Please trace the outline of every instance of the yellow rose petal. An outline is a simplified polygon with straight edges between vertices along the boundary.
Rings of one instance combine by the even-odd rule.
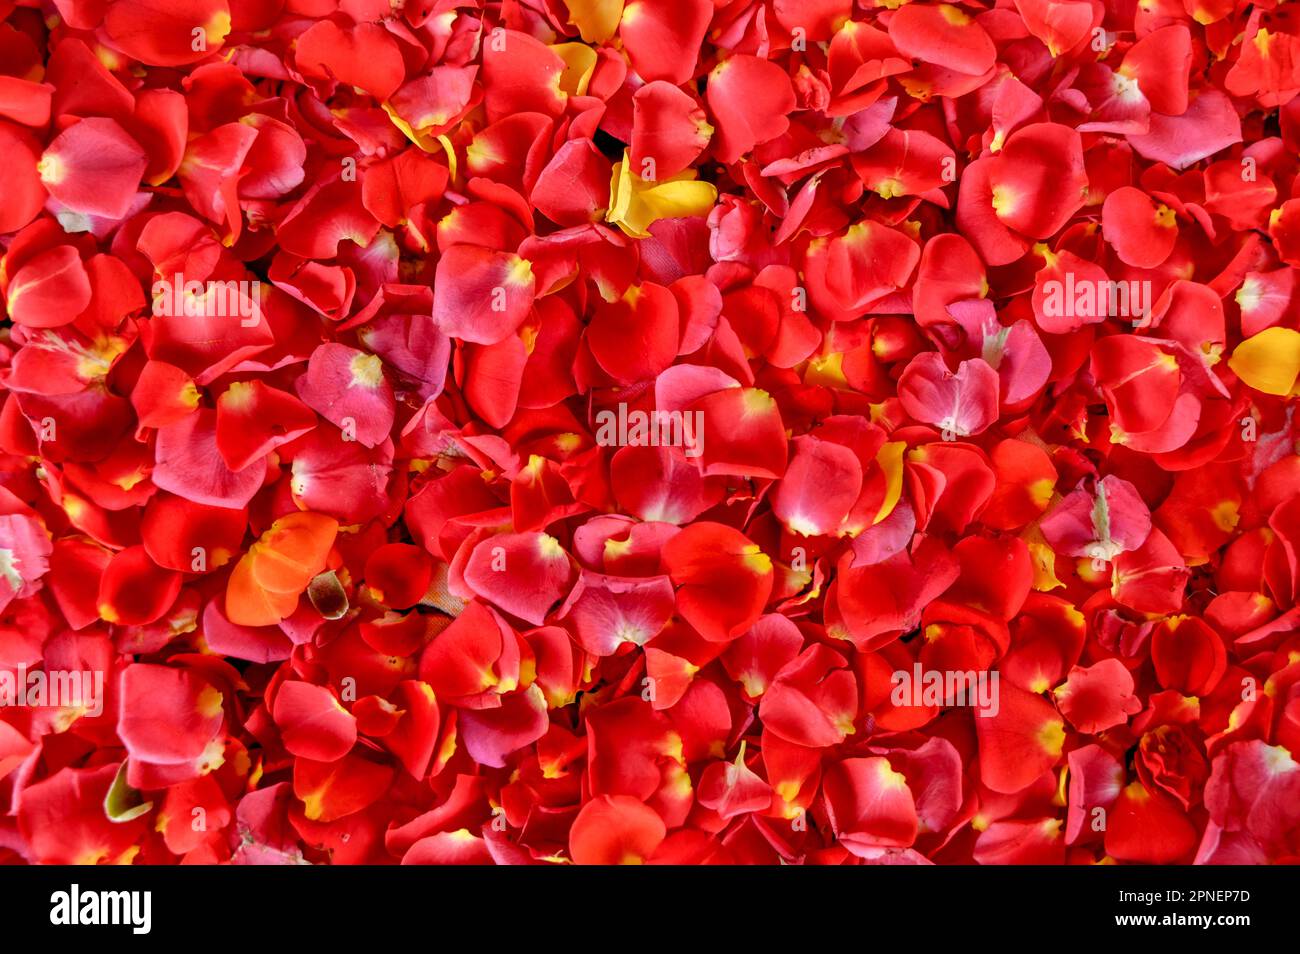
[[[1251,388],[1264,393],[1284,396],[1290,394],[1300,373],[1300,332],[1289,328],[1271,327],[1253,336],[1237,346],[1228,362],[1229,366],[1237,376]]]

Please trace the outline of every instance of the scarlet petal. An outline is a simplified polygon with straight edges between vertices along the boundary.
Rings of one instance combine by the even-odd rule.
[[[910,552],[899,552],[875,564],[856,566],[852,552],[841,558],[835,595],[836,605],[849,636],[858,646],[864,648],[891,641],[919,621],[921,609],[950,586],[960,575],[959,567],[949,552],[937,540],[926,539]]]
[[[322,762],[331,762],[343,757],[357,741],[356,719],[343,708],[328,688],[290,679],[276,691],[273,713],[284,745],[294,755]]]
[[[851,852],[869,858],[873,849],[907,847],[916,839],[918,824],[915,802],[904,775],[894,770],[889,761],[882,757],[843,760],[830,769],[823,782],[828,815],[838,838]]]
[[[858,459],[849,448],[805,435],[795,440],[795,453],[773,499],[773,511],[792,532],[807,536],[813,536],[837,532],[859,497],[862,485],[862,470]]]
[[[327,823],[361,811],[379,799],[388,788],[394,774],[392,768],[374,763],[357,755],[349,755],[338,761],[322,762],[301,758],[295,760],[293,770],[293,793],[302,803],[302,813],[308,820]]]
[[[1105,844],[1107,853],[1119,860],[1150,864],[1173,863],[1188,856],[1196,845],[1196,831],[1177,802],[1159,790],[1148,790],[1139,782],[1133,782],[1124,788],[1110,814],[1106,829]]]
[[[577,641],[587,651],[597,656],[612,655],[624,642],[642,646],[661,631],[672,615],[674,604],[672,582],[665,576],[630,578],[583,572],[560,615],[571,618]]]
[[[7,122],[0,121],[0,149],[12,158],[9,173],[0,184],[0,235],[14,232],[27,225],[40,211],[46,201],[46,191],[36,168],[40,154],[40,144],[29,131]]]
[[[108,6],[103,26],[112,42],[129,56],[149,65],[178,66],[200,61],[219,49],[231,28],[231,15],[227,0],[180,0],[176,3],[159,0],[121,0]]]
[[[698,401],[688,411],[702,414],[704,438],[700,455],[706,475],[728,474],[757,477],[781,477],[787,465],[788,448],[780,411],[772,396],[761,389],[745,388],[728,388],[709,395]]]
[[[200,757],[220,732],[224,719],[223,694],[194,672],[169,666],[136,663],[124,669],[120,680],[121,705],[117,730],[133,759],[162,764],[188,763]]]
[[[906,285],[920,258],[920,248],[911,238],[902,232],[871,220],[864,220],[849,227],[841,234],[810,248],[804,261],[810,284],[810,295],[820,308],[826,306],[835,320],[848,320],[877,304]]]
[[[539,686],[534,685],[525,690],[507,695],[498,708],[466,709],[460,713],[459,727],[468,753],[478,764],[499,768],[505,766],[507,757],[542,738],[549,725],[546,700]]]
[[[1063,715],[1081,732],[1092,735],[1125,723],[1129,717],[1140,711],[1142,702],[1133,695],[1133,677],[1119,659],[1104,659],[1087,668],[1074,667],[1065,684],[1054,692]]]
[[[657,79],[638,89],[633,97],[633,127],[629,153],[635,172],[643,179],[665,179],[686,169],[707,146],[713,131],[700,104],[677,86]],[[653,176],[644,174],[651,168],[655,171]],[[654,166],[646,166],[648,160]]]
[[[191,205],[211,221],[223,227],[223,233],[237,239],[242,230],[242,214],[238,206],[238,187],[247,156],[257,137],[256,130],[244,124],[232,123],[218,128],[188,143],[178,174]]]
[[[336,178],[311,189],[288,213],[277,231],[277,238],[285,251],[305,259],[327,259],[336,257],[343,241],[362,247],[368,246],[379,230],[380,224],[365,207],[360,183],[346,179]]]
[[[535,280],[529,262],[515,255],[469,245],[457,245],[447,250],[439,261],[435,281],[434,318],[440,330],[451,337],[486,345],[496,344],[515,332],[526,317],[533,302]]]
[[[173,604],[180,590],[181,578],[177,573],[159,567],[150,558],[144,547],[138,546],[120,551],[109,563],[100,582],[98,605],[100,616],[108,621],[129,625],[138,625],[152,622],[162,617]]]
[[[1010,685],[1001,685],[999,707],[996,714],[979,714],[974,721],[980,744],[980,766],[982,782],[994,791],[1012,793],[1023,790],[1054,766],[1061,756],[1065,738],[1064,722],[1053,707],[1041,697]]]
[[[384,745],[396,754],[410,775],[418,779],[424,778],[436,753],[441,725],[441,716],[434,693],[427,683],[416,680],[404,680],[395,689],[396,700],[402,714],[393,729],[384,736]]]
[[[470,697],[503,684],[508,688],[517,681],[519,658],[515,633],[483,603],[473,602],[425,648],[419,662],[419,678],[431,686],[438,698],[454,700]]]
[[[945,596],[946,601],[963,602],[1009,621],[1019,615],[1031,590],[1033,574],[1029,550],[1022,541],[1011,537],[991,538],[971,536],[959,541],[953,552],[960,565],[961,576]]]
[[[729,645],[720,660],[730,677],[741,685],[748,696],[756,698],[762,695],[777,673],[795,658],[803,647],[803,636],[792,621],[778,614],[771,614],[760,618],[751,629]]]
[[[665,838],[666,826],[658,814],[639,800],[625,795],[600,795],[585,804],[574,821],[569,838],[569,851],[575,863],[585,865],[642,864],[651,857]]]
[[[157,461],[152,477],[158,487],[199,504],[236,509],[245,507],[262,485],[265,475],[260,467],[247,467],[237,473],[231,471],[224,462],[218,449],[216,435],[216,412],[201,408],[175,423],[159,429],[156,447]]]
[[[1215,823],[1230,830],[1247,830],[1260,844],[1275,846],[1297,822],[1295,794],[1300,788],[1300,768],[1285,747],[1267,745],[1262,739],[1232,743],[1214,759],[1213,772],[1204,791],[1205,805]],[[1166,837],[1175,843],[1160,846],[1169,854],[1181,846],[1182,827],[1170,821],[1166,827]],[[1151,811],[1163,811],[1169,807],[1166,801],[1158,801]],[[1136,811],[1144,807],[1135,804]]]
[[[588,327],[586,339],[593,355],[605,370],[622,385],[653,378],[670,365],[677,356],[680,337],[679,308],[671,292],[662,286],[647,283],[639,286],[631,286],[622,299],[611,304],[599,304]]]
[[[918,420],[936,425],[945,432],[958,437],[981,433],[997,420],[1000,385],[995,371],[982,358],[962,362],[955,374],[949,371],[938,352],[923,352],[911,361],[899,382],[899,397],[905,409]]]
[[[326,343],[314,350],[306,373],[297,384],[298,395],[306,404],[343,430],[345,441],[354,439],[366,447],[375,447],[389,436],[394,417],[394,400],[392,388],[383,372],[383,362],[379,357],[336,343]],[[305,416],[299,411],[296,416],[305,423]]]
[[[69,245],[60,245],[42,253],[25,264],[13,277],[8,289],[7,306],[10,317],[18,324],[36,328],[48,328],[68,324],[91,302],[92,290],[85,268],[75,248]]]
[[[128,212],[148,163],[145,151],[112,119],[86,118],[66,129],[52,141],[41,158],[40,167],[41,179],[51,196],[75,212],[121,220]]]
[[[490,122],[495,122],[512,114],[534,112],[555,116],[563,112],[568,96],[559,86],[566,64],[554,51],[533,37],[513,30],[502,30],[485,45],[482,57],[484,100]]]
[[[1060,2],[1056,0],[1015,0],[1015,5],[1029,31],[1044,43],[1054,56],[1074,48],[1089,33],[1095,14],[1087,4],[1075,2]]]
[[[677,611],[708,640],[719,642],[729,641],[748,629],[759,617],[771,591],[774,577],[772,559],[737,530],[718,524],[703,522],[688,527],[668,541],[663,550],[663,561],[677,587]]]
[[[681,524],[693,519],[707,508],[711,495],[703,477],[678,448],[630,446],[619,449],[611,462],[611,479],[616,497],[625,510],[645,520]]]
[[[486,539],[476,546],[464,571],[466,581],[476,592],[509,613],[536,625],[542,625],[551,609],[567,595],[576,575],[568,554],[556,539],[544,533],[505,534]]]
[[[1069,809],[1066,835],[1070,842],[1076,841],[1096,816],[1095,809],[1109,811],[1124,785],[1124,770],[1118,759],[1099,745],[1093,744],[1075,750],[1068,754],[1069,776]]]
[[[1147,135],[1129,137],[1129,143],[1137,153],[1148,160],[1167,163],[1173,169],[1180,170],[1231,145],[1243,141],[1241,120],[1227,95],[1212,86],[1203,89],[1181,116],[1152,115]]]
[[[788,114],[794,109],[795,99],[790,79],[778,65],[751,55],[740,54],[723,61],[709,76],[706,96],[709,109],[716,121],[718,158],[725,163],[733,162],[756,145],[783,134],[789,126]]]
[[[683,0],[670,10],[648,0],[638,0],[625,6],[618,31],[636,73],[648,82],[660,79],[679,86],[689,80],[694,73],[700,48],[714,11],[708,0]]]
[[[297,37],[294,49],[295,62],[304,76],[335,80],[364,90],[380,101],[387,100],[404,80],[404,66],[397,42],[383,26],[377,23],[359,23],[346,30],[329,20],[321,20]]]
[[[565,226],[582,225],[602,218],[608,206],[611,164],[599,151],[592,140],[572,140],[561,147],[539,176],[531,195],[532,201],[539,211],[558,224]]]
[[[464,829],[448,832],[443,832],[418,840],[402,857],[402,865],[490,865],[495,863],[484,839]]]
[[[388,498],[394,451],[392,442],[387,439],[369,449],[359,440],[347,440],[346,432],[328,425],[321,425],[293,444],[291,490],[295,503],[301,508],[324,513],[342,520],[363,521],[374,518],[391,504]]]
[[[1155,111],[1162,114],[1177,116],[1186,112],[1188,105],[1188,80],[1192,62],[1191,33],[1184,24],[1174,24],[1151,31],[1141,38],[1125,55],[1120,71],[1125,76],[1136,80]]]
[[[772,796],[771,787],[743,763],[712,762],[705,770],[700,781],[698,798],[701,804],[716,811],[721,816],[728,819],[770,806]]]
[[[32,849],[35,860],[41,864],[74,865],[130,862],[138,848],[135,843],[143,836],[146,820],[141,817],[118,825],[109,819],[103,809],[104,801],[118,772],[118,765],[108,764],[93,768],[64,768],[45,779],[25,787],[17,811],[19,829]]]
[[[1152,637],[1151,656],[1160,684],[1190,696],[1208,695],[1217,685],[1227,666],[1226,651],[1221,637],[1204,621],[1196,617],[1176,617],[1165,621],[1156,627]]]
[[[1173,211],[1157,203],[1140,190],[1125,186],[1108,195],[1103,208],[1103,231],[1119,258],[1127,264],[1143,268],[1153,268],[1161,264],[1172,251],[1177,240],[1178,232]]]
[[[908,5],[898,10],[889,22],[889,36],[901,54],[965,73],[976,75],[984,73],[996,60],[996,48],[984,28],[958,8],[950,5],[932,6]]]
[[[821,748],[838,744],[857,730],[854,724],[858,703],[858,687],[852,673],[845,666],[845,659],[825,645],[810,646],[779,671],[763,696],[759,711],[765,727],[785,741],[809,748]]]
[[[1084,203],[1088,184],[1079,132],[1053,122],[1025,126],[1013,133],[1000,153],[973,162],[963,173],[957,216],[958,225],[989,265],[1002,265],[1018,259],[1028,247],[1028,239],[1044,239],[1059,230]]]
[[[377,548],[367,557],[364,574],[367,585],[378,600],[386,605],[399,609],[405,609],[420,601],[428,591],[433,576],[433,562],[423,550],[409,544],[391,543]]]
[[[261,380],[234,382],[217,400],[216,443],[223,460],[231,471],[237,472],[264,458],[270,451],[304,434],[316,425],[317,419],[308,407],[288,393],[269,387]]]

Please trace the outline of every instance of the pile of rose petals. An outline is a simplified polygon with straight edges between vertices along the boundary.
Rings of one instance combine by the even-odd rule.
[[[1273,0],[965,0],[43,0],[0,0],[0,293],[0,860],[13,863],[1274,863],[1300,860],[1300,424],[1300,12]],[[919,691],[926,673],[992,692],[984,701]],[[58,675],[84,674],[103,690],[72,699]],[[37,675],[51,690],[35,701],[2,692]],[[618,422],[678,421],[674,441]]]

